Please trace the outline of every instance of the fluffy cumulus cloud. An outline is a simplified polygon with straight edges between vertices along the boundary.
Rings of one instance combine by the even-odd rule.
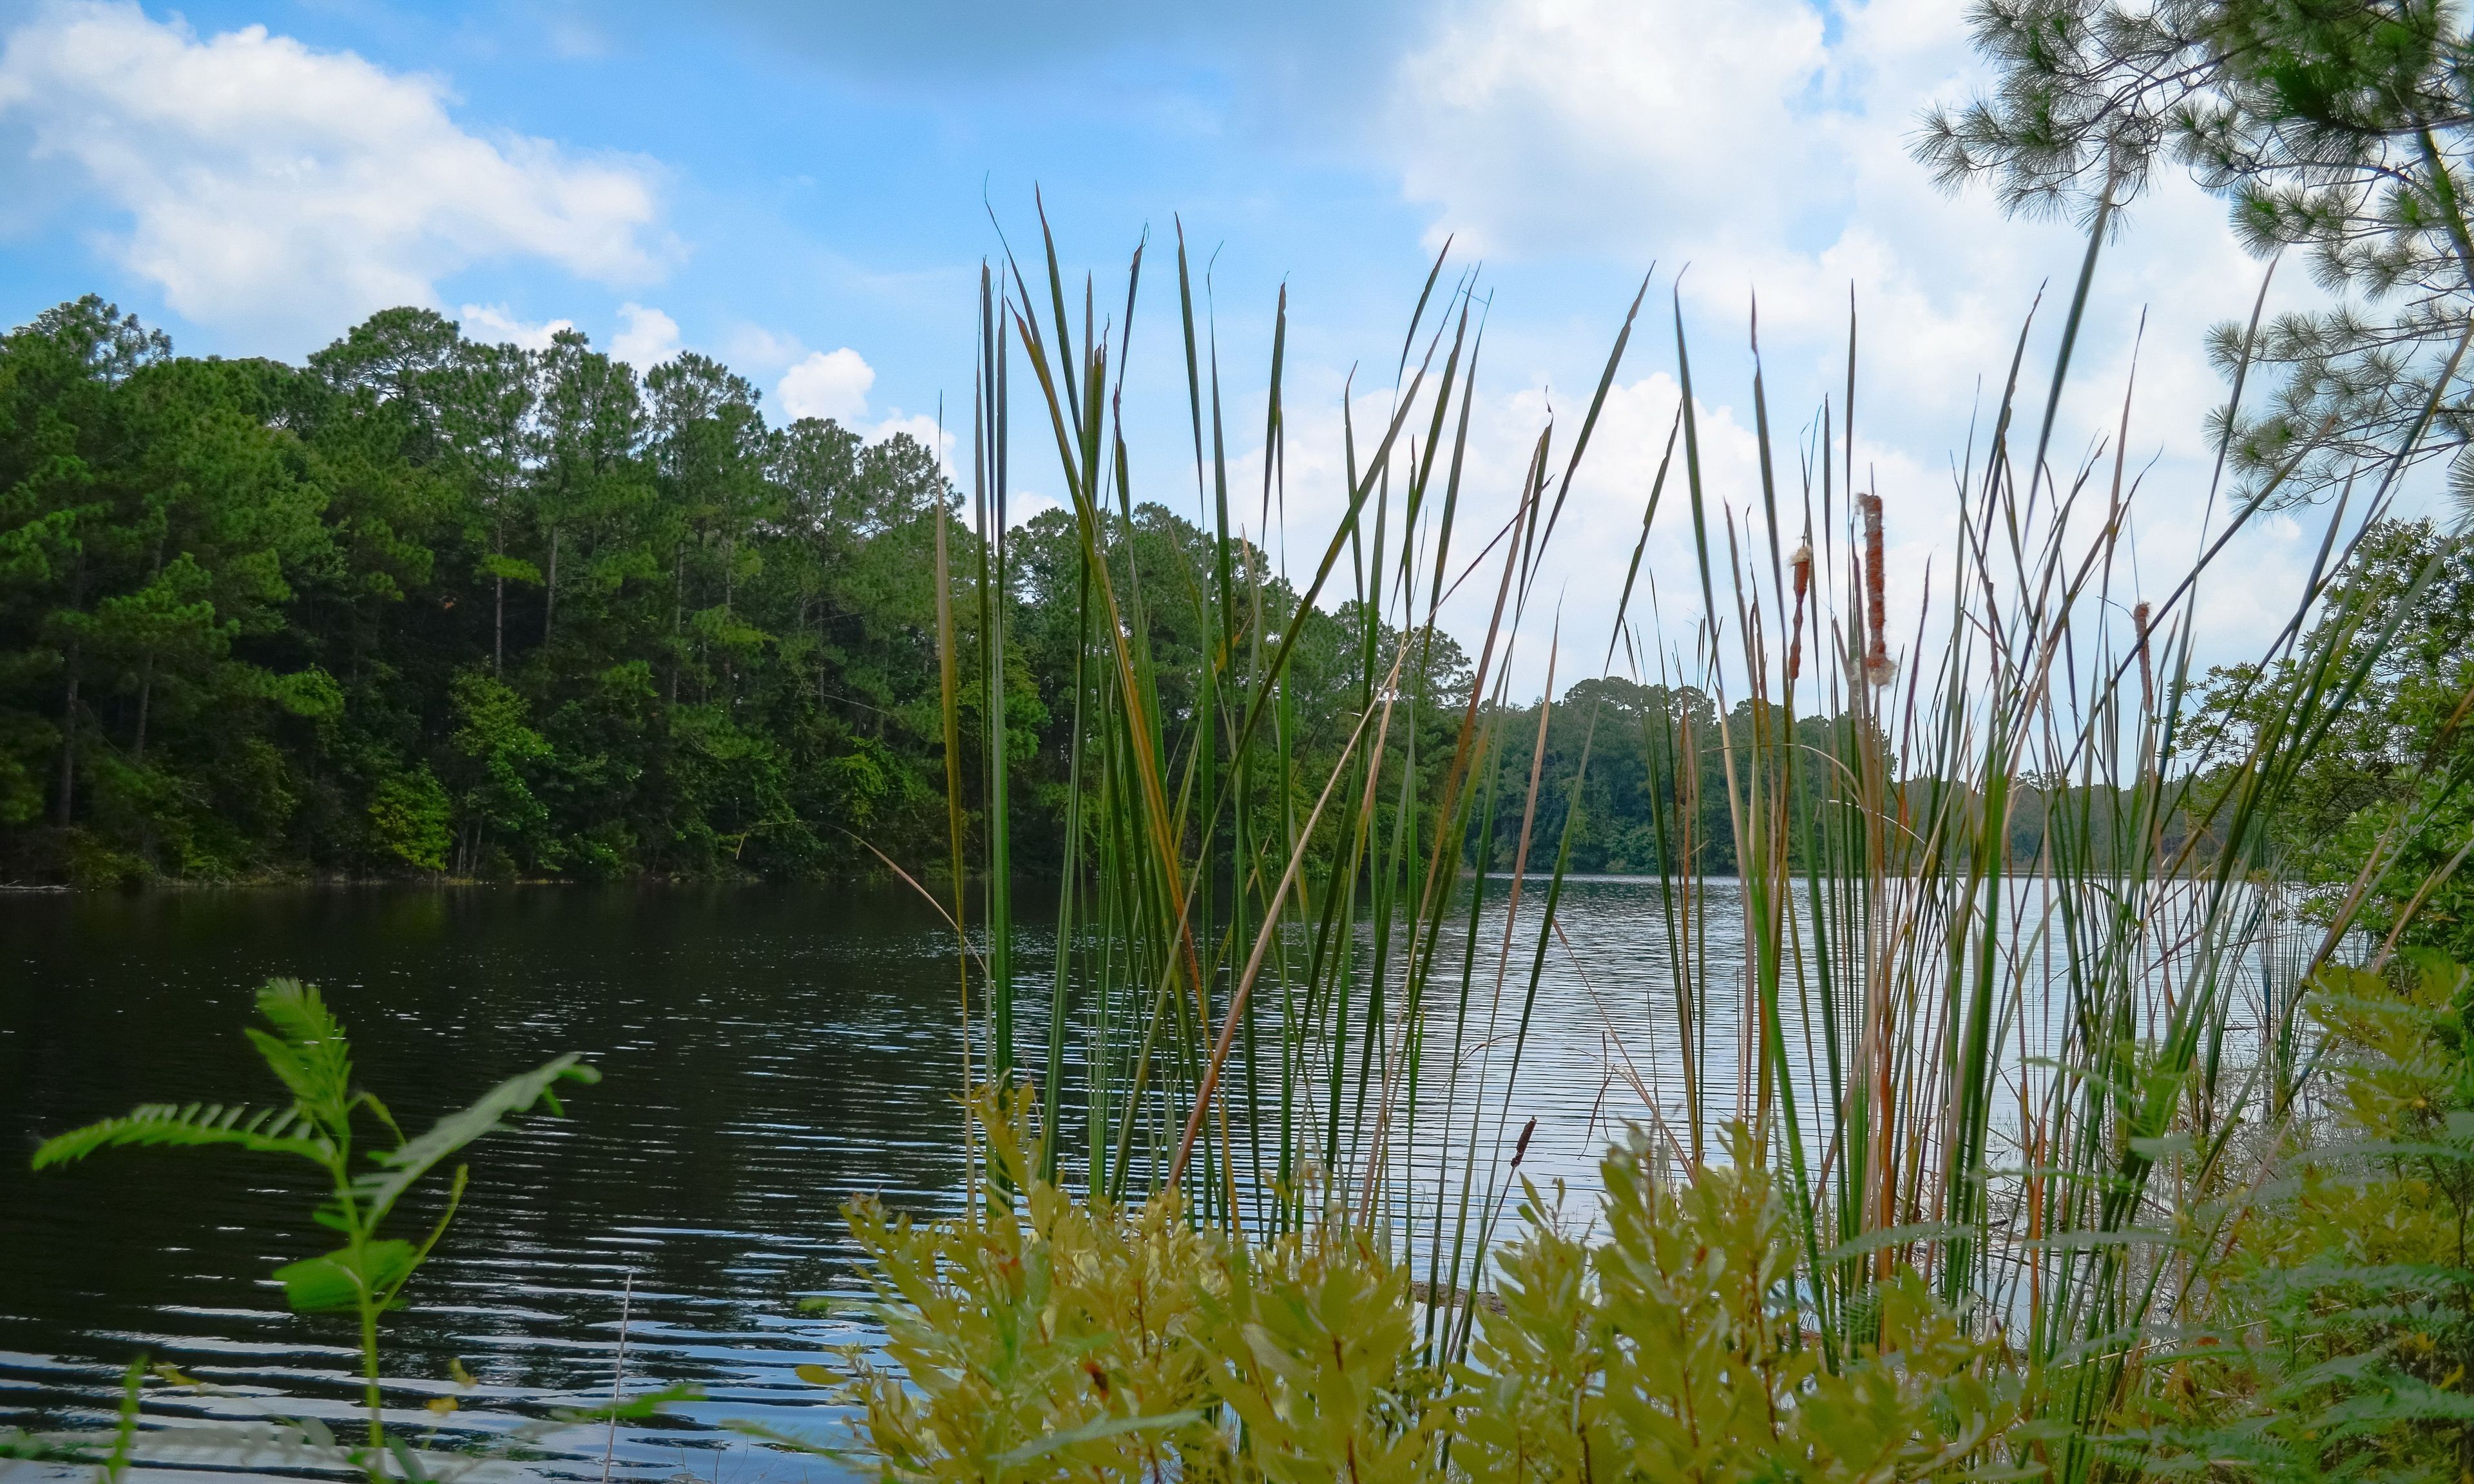
[[[776,398],[788,417],[826,419],[853,425],[867,416],[867,395],[877,374],[872,367],[855,350],[844,347],[829,352],[813,351],[790,367],[781,379]]]
[[[571,320],[558,319],[539,323],[520,320],[503,304],[489,305],[467,303],[462,306],[457,317],[462,332],[468,339],[505,344],[510,343],[537,352],[548,348],[557,334],[576,327]]]
[[[22,127],[36,157],[66,162],[126,218],[110,246],[129,269],[158,284],[173,309],[195,321],[276,335],[320,331],[392,303],[437,303],[440,279],[471,265],[514,258],[540,259],[591,281],[618,284],[656,277],[667,254],[650,167],[640,160],[576,157],[539,138],[479,135],[450,117],[447,85],[436,78],[392,72],[349,52],[321,52],[257,26],[204,36],[180,20],[153,21],[137,5],[87,0],[49,5],[10,34],[0,57],[0,115]]]
[[[794,337],[743,328],[733,338],[742,349],[769,349],[777,360],[791,361],[775,387],[775,402],[783,419],[819,418],[836,421],[872,444],[904,434],[935,452],[951,477],[957,440],[929,414],[908,414],[896,406],[881,417],[872,414],[868,397],[878,372],[857,350],[846,347],[830,351],[805,351]],[[1022,510],[1008,513],[1017,521],[1055,502],[1034,494],[1022,498]]]
[[[620,306],[621,327],[610,340],[609,350],[613,357],[644,371],[672,358],[682,349],[681,328],[673,318],[663,311],[631,301]]]
[[[1553,246],[1589,250],[1637,245],[1643,235],[1683,221],[1724,222],[1750,238],[1773,234],[1790,203],[1758,188],[1747,171],[1791,144],[1827,84],[1831,60],[1819,13],[1798,0],[1500,0],[1453,12],[1401,66],[1396,102],[1404,185],[1411,198],[1440,204],[1444,227],[1471,238],[1479,251]]]

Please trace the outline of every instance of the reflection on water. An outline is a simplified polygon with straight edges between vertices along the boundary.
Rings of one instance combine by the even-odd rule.
[[[790,1368],[861,1336],[850,1323],[799,1308],[801,1297],[854,1288],[850,1248],[836,1209],[848,1193],[874,1188],[898,1207],[936,1209],[958,1181],[952,1114],[958,1053],[946,938],[924,908],[884,893],[389,889],[0,899],[0,1426],[99,1422],[131,1355],[141,1349],[230,1394],[202,1400],[166,1393],[150,1411],[348,1419],[354,1406],[349,1321],[289,1314],[270,1271],[323,1245],[300,1230],[316,1195],[279,1161],[224,1152],[131,1151],[34,1176],[25,1161],[37,1137],[147,1099],[267,1099],[274,1087],[241,1035],[255,985],[276,972],[317,981],[359,1039],[362,1079],[414,1127],[509,1074],[568,1049],[583,1051],[606,1079],[570,1099],[571,1118],[480,1145],[461,1217],[394,1323],[389,1397],[418,1432],[436,1423],[420,1402],[448,1393],[450,1357],[476,1376],[449,1431],[497,1431],[609,1395],[624,1279],[633,1274],[628,1385],[692,1381],[710,1398],[658,1425],[620,1429],[618,1462],[640,1475],[831,1477],[809,1460],[755,1452],[713,1424],[732,1417],[829,1435],[839,1429]],[[595,1429],[537,1469],[597,1477],[605,1438]]]

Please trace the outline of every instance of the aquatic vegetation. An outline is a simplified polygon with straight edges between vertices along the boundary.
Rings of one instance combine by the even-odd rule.
[[[1758,1168],[1788,1232],[1773,1291],[1813,1396],[1855,1382],[1883,1347],[1997,1346],[2003,1376],[1900,1435],[1896,1458],[1934,1460],[1946,1447],[2074,1483],[2140,1468],[2142,1408],[2195,1291],[2195,1223],[2259,1185],[2275,1152],[2252,1134],[2311,1095],[2318,1065],[2300,987],[2336,959],[2367,887],[2307,922],[2286,911],[2293,811],[2309,801],[2309,760],[2347,724],[2412,605],[2342,576],[2393,512],[2402,454],[2324,517],[2323,559],[2253,666],[2198,682],[2194,612],[2231,539],[2287,499],[2281,476],[2188,493],[2214,513],[2190,566],[2160,576],[2128,561],[2143,487],[2127,464],[2128,387],[2115,438],[2061,469],[2050,447],[2104,234],[2096,222],[2044,388],[2027,386],[2025,330],[1987,425],[1971,431],[1947,504],[1859,478],[1854,409],[1863,383],[1851,310],[1845,386],[1782,448],[1755,345],[1750,369],[1758,482],[1721,490],[1704,477],[1690,331],[1674,308],[1675,424],[1644,500],[1631,577],[1587,688],[1514,706],[1508,678],[1539,573],[1641,308],[1635,300],[1575,432],[1541,428],[1507,522],[1473,538],[1456,529],[1480,344],[1474,277],[1429,274],[1377,416],[1343,406],[1346,506],[1295,586],[1254,539],[1283,500],[1285,302],[1273,312],[1262,488],[1241,493],[1224,432],[1221,346],[1178,248],[1176,288],[1198,495],[1217,527],[1186,548],[1142,543],[1118,406],[1142,253],[1128,268],[1124,317],[1069,316],[1060,259],[984,275],[973,482],[988,586],[1007,591],[1007,382],[1028,363],[1069,497],[1074,582],[1086,600],[1075,660],[1064,876],[1042,1073],[1020,1046],[1004,837],[948,864],[990,885],[955,902],[964,998],[985,1032],[987,1079],[1039,1089],[1038,1175],[1109,1203],[1166,1200],[1225,1243],[1272,1244],[1340,1219],[1438,1293],[1509,1297],[1501,1211],[1514,1193],[1521,1070],[1551,960],[1572,951],[1555,917],[1592,800],[1591,768],[1618,726],[1640,732],[1626,807],[1641,820],[1669,951],[1589,991],[1648,1008],[1657,1039],[1610,1058],[1652,1142],[1687,1186]],[[1894,529],[1955,511],[1953,551],[1927,574],[1914,631],[1892,630]],[[1671,529],[1693,555],[1697,611],[1633,616],[1643,552]],[[1004,801],[1007,724],[986,669],[947,706],[984,725],[972,805]],[[1447,1304],[1420,1311],[1409,1363],[1440,1376],[1473,1362],[1484,1325]],[[2410,843],[2447,856],[2446,809],[2427,806],[2389,830],[2359,871],[2379,881]],[[1493,595],[1492,620],[1465,653],[1434,628],[1442,597],[1467,583]],[[1161,663],[1152,610],[1184,609],[1208,648],[1199,670]],[[1322,653],[1302,615],[1338,587],[1353,626]],[[1721,913],[1742,956],[1712,950]],[[1024,1188],[999,1159],[993,1192]]]
[[[449,1229],[466,1186],[469,1167],[458,1163],[449,1177],[443,1209],[419,1241],[385,1234],[401,1200],[451,1156],[539,1106],[560,1114],[559,1082],[595,1083],[599,1074],[571,1053],[504,1081],[468,1107],[445,1115],[419,1137],[407,1137],[382,1100],[354,1084],[352,1052],[345,1031],[314,987],[277,978],[258,991],[255,1008],[270,1029],[248,1028],[248,1037],[293,1100],[286,1106],[151,1104],[50,1138],[33,1156],[36,1168],[68,1163],[109,1148],[230,1148],[306,1161],[324,1175],[328,1190],[311,1219],[344,1240],[331,1253],[283,1265],[274,1273],[296,1311],[350,1313],[356,1319],[367,1418],[366,1447],[352,1451],[352,1463],[375,1478],[382,1476],[391,1442],[385,1430],[378,1352],[380,1323]],[[420,1472],[407,1454],[400,1460],[407,1477]]]
[[[1129,1205],[1100,1195],[1079,1201],[1040,1176],[1030,1092],[983,1092],[973,1105],[998,1182],[967,1215],[925,1224],[890,1218],[870,1199],[850,1206],[851,1228],[869,1257],[889,1367],[854,1351],[846,1392],[859,1408],[863,1445],[895,1476],[919,1478],[1145,1477],[1170,1467],[1185,1477],[1223,1477],[1241,1465],[1275,1477],[1416,1477],[1434,1438],[1436,1385],[1408,1363],[1415,1344],[1405,1269],[1386,1260],[1371,1239],[1336,1220],[1255,1245],[1194,1225],[1174,1190]],[[1242,1456],[1228,1421],[1242,1423]]]
[[[1419,1363],[1419,1314],[1409,1271],[1340,1206],[1319,1208],[1302,1226],[1264,1239],[1196,1227],[1174,1189],[1134,1204],[1075,1198],[1039,1175],[1031,1093],[983,1090],[972,1103],[998,1181],[966,1214],[927,1224],[890,1218],[869,1199],[850,1206],[852,1229],[871,1260],[884,1358],[853,1350],[845,1382],[859,1455],[887,1479],[1226,1478],[1283,1480],[1895,1480],[1951,1476],[1998,1459],[2021,1415],[2021,1382],[2000,1349],[1968,1334],[1917,1276],[1887,1283],[1859,1352],[1832,1370],[1798,1330],[1790,1297],[1799,1240],[1777,1183],[1746,1133],[1730,1131],[1738,1164],[1706,1164],[1679,1181],[1660,1178],[1640,1135],[1608,1151],[1602,1243],[1564,1233],[1557,1209],[1532,1185],[1501,1257],[1501,1308],[1475,1322],[1469,1360],[1440,1370]]]

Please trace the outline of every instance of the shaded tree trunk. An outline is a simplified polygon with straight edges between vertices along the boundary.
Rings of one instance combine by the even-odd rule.
[[[134,730],[133,757],[141,764],[145,754],[153,676],[156,665],[156,656],[150,651],[147,655],[143,666]],[[158,536],[151,557],[149,582],[151,586],[161,573],[163,544]]]
[[[546,586],[546,597],[542,642],[546,648],[551,637],[558,583],[559,561],[561,545],[561,531],[554,525],[551,530]]]
[[[56,805],[56,824],[64,829],[71,823],[73,807],[80,673],[81,643],[72,641],[67,658],[67,676],[64,698],[60,778]]]
[[[679,637],[683,633],[684,611],[684,542],[674,549],[673,639],[667,688],[667,706],[676,706],[679,676],[682,658]]]
[[[65,658],[66,672],[61,732],[61,774],[56,804],[56,821],[59,826],[66,829],[73,817],[78,712],[82,658],[82,637],[72,636]],[[80,612],[85,576],[84,550],[81,546],[72,575],[68,607],[71,613]]]
[[[151,689],[155,657],[149,654],[144,663],[137,705],[132,757],[142,764],[145,755],[151,698]]]

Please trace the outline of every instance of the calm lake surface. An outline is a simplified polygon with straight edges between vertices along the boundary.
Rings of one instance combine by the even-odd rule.
[[[863,1326],[800,1301],[864,1290],[837,1207],[860,1190],[923,1214],[951,1209],[960,1176],[955,1135],[961,1043],[949,933],[917,898],[889,891],[462,888],[201,892],[140,897],[0,896],[0,1426],[61,1427],[108,1422],[125,1366],[140,1351],[219,1389],[213,1397],[150,1387],[149,1418],[352,1417],[356,1394],[349,1320],[288,1313],[271,1270],[324,1248],[304,1218],[317,1194],[279,1161],[221,1151],[122,1151],[35,1176],[25,1160],[40,1137],[146,1101],[275,1101],[276,1088],[242,1036],[256,985],[277,973],[319,983],[357,1039],[361,1078],[415,1130],[502,1078],[569,1049],[584,1052],[605,1080],[572,1092],[570,1114],[476,1146],[462,1214],[395,1319],[387,1355],[390,1404],[418,1435],[436,1425],[424,1398],[459,1398],[440,1443],[477,1443],[565,1408],[606,1401],[616,1372],[627,1283],[625,1389],[692,1382],[707,1398],[617,1433],[615,1472],[640,1479],[834,1479],[832,1464],[753,1445],[723,1425],[736,1419],[838,1442],[838,1416],[791,1368],[869,1337]],[[1661,1073],[1648,1003],[1668,993],[1655,886],[1613,881],[1574,884],[1560,914],[1572,944],[1553,956],[1509,1124],[1542,1119],[1526,1171],[1585,1176],[1612,1120],[1640,1112],[1613,1043],[1629,1042],[1633,1071],[1655,1087]],[[599,1478],[607,1438],[598,1426],[551,1437],[517,1468],[537,1477]],[[1515,1001],[1532,950],[1526,930],[1512,956]],[[1040,967],[1048,945],[1027,932],[1018,952]],[[458,1359],[481,1384],[461,1392],[448,1377]]]

